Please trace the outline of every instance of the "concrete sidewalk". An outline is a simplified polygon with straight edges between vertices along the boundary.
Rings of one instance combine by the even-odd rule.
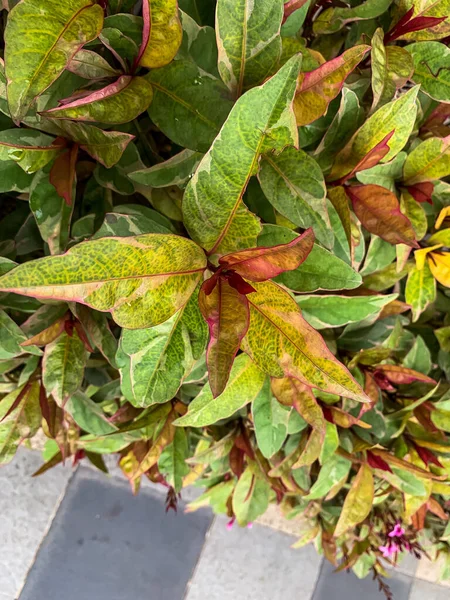
[[[114,476],[109,477],[83,466],[74,471],[69,467],[59,467],[33,480],[30,475],[43,463],[38,453],[21,449],[13,462],[0,470],[0,600],[285,600],[383,600],[372,579],[359,580],[350,573],[335,574],[332,567],[318,556],[312,545],[296,551],[290,547],[296,538],[282,531],[256,523],[251,530],[237,527],[228,532],[224,518],[214,518],[207,509],[184,515],[182,503],[178,514],[164,512],[164,490],[145,485],[137,497],[133,497],[125,480]],[[427,561],[408,561],[388,580],[395,600],[449,600],[450,588],[430,582],[436,578],[436,568]]]

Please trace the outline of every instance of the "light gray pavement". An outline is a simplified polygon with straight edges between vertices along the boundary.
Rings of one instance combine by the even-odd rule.
[[[165,513],[163,488],[146,484],[137,497],[133,497],[128,486],[114,468],[111,478],[82,465],[75,472],[69,467],[58,467],[37,478],[30,476],[42,463],[40,454],[21,448],[14,461],[0,470],[0,600],[286,600],[383,600],[371,578],[359,580],[351,573],[334,574],[332,567],[318,556],[312,545],[296,551],[290,547],[295,540],[284,522],[272,517],[265,520],[279,529],[256,523],[251,529],[232,528],[229,532],[224,517],[213,518],[208,509],[184,515],[182,502],[178,515]],[[450,600],[450,587],[436,584],[437,567],[429,562],[408,559],[394,572],[389,584],[396,600]],[[193,492],[188,491],[183,500],[189,500]]]

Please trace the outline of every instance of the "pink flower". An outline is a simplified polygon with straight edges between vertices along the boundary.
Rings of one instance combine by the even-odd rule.
[[[251,523],[250,521],[247,525],[248,530],[249,529],[252,529],[253,525],[252,521]]]
[[[405,534],[405,530],[404,529],[401,525],[400,523],[397,523],[392,531],[388,534],[390,538],[397,537],[401,537]]]
[[[400,548],[399,547],[395,542],[390,542],[392,543],[385,545],[387,546],[380,546],[379,549],[382,553],[384,558],[389,558],[394,555],[398,552]]]
[[[226,527],[229,532],[233,527],[235,520],[234,516],[227,524]]]

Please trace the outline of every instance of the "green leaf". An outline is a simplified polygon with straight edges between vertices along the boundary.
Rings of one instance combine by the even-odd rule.
[[[33,437],[38,430],[41,424],[41,413],[39,403],[39,384],[36,380],[35,382],[21,386],[3,398],[0,404],[0,464],[8,463],[14,456],[20,443],[25,439]]]
[[[289,144],[295,144],[298,138],[291,105],[300,64],[299,58],[293,58],[262,86],[251,90],[237,101],[220,133],[203,159],[186,189],[183,202],[183,219],[191,237],[211,254],[231,252],[256,245],[256,239],[260,229],[259,220],[247,210],[242,201],[242,196],[250,178],[255,172],[259,155],[272,149],[280,149]]]
[[[117,350],[117,341],[110,329],[106,315],[79,304],[70,307],[72,311],[80,321],[87,335],[92,346],[97,348],[110,364],[113,368],[117,368],[115,357]]]
[[[66,68],[73,73],[86,79],[101,79],[111,77],[116,77],[120,75],[120,71],[114,68],[100,55],[90,50],[79,50],[73,57],[68,64]]]
[[[218,68],[222,79],[236,97],[240,96],[242,92],[254,86],[259,84],[272,74],[276,67],[281,54],[281,42],[280,31],[283,15],[283,0],[259,0],[255,2],[248,0],[217,0],[216,25],[218,48]]]
[[[105,238],[76,245],[64,255],[44,258],[22,264],[0,278],[0,289],[40,298],[47,298],[81,302],[101,311],[111,311],[114,319],[122,326],[134,329],[156,325],[165,321],[184,305],[193,292],[206,265],[206,259],[201,249],[189,240],[178,236],[157,234],[147,234],[128,238]],[[101,263],[97,260],[100,255]]]
[[[113,83],[88,95],[64,104],[62,106],[51,109],[42,113],[44,116],[56,119],[69,119],[77,121],[84,121],[99,122],[107,124],[117,124],[126,123],[136,118],[147,109],[153,98],[153,89],[145,77],[134,77],[127,75],[123,75]]]
[[[144,31],[148,31],[148,38],[141,49],[142,54],[140,58],[139,64],[147,68],[158,68],[167,65],[176,55],[182,39],[182,30],[180,21],[178,15],[178,4],[177,0],[144,0]]]
[[[372,150],[392,131],[395,131],[388,143],[390,151],[383,157],[382,162],[387,162],[396,156],[406,144],[414,126],[417,111],[416,100],[419,88],[416,86],[396,99],[380,108],[359,128],[336,158],[329,177],[330,180],[336,180],[348,174]]]
[[[202,157],[201,153],[186,149],[164,162],[142,170],[132,172],[128,174],[129,178],[140,184],[154,188],[160,188],[175,185],[180,186],[188,181],[199,164]]]
[[[397,90],[405,85],[412,75],[414,70],[414,66],[411,58],[406,49],[396,46],[385,46],[383,41],[384,37],[384,32],[382,28],[378,28],[372,38],[371,44],[372,46],[371,56],[372,66],[372,83],[373,97],[372,110],[381,106],[392,100]]]
[[[232,101],[228,97],[227,88],[218,80],[203,73],[196,65],[189,61],[178,60],[165,67],[150,72],[146,77],[153,87],[154,96],[148,112],[153,122],[174,142],[185,148],[201,152],[206,152],[217,135],[233,105]]]
[[[319,290],[329,290],[352,289],[358,287],[361,283],[361,277],[347,263],[316,244],[304,262],[294,271],[283,273],[274,280],[293,290],[303,292],[311,292]],[[297,237],[296,233],[284,227],[266,224],[258,238],[258,246],[271,246],[290,242]]]
[[[25,353],[29,353],[40,356],[43,353],[35,346],[21,347],[23,342],[27,341],[27,337],[20,328],[7,314],[7,313],[0,309],[0,329],[1,333],[0,340],[0,360],[8,360]]]
[[[304,228],[312,227],[318,240],[330,249],[333,243],[333,234],[330,227],[326,203],[326,190],[322,171],[313,158],[301,150],[292,147],[288,147],[278,154],[269,154],[262,157],[260,170],[258,176],[263,192],[275,209],[297,226]]]
[[[408,276],[405,292],[405,301],[412,307],[413,317],[413,321],[417,321],[421,314],[431,302],[434,302],[436,295],[436,281],[428,265],[428,262],[426,262],[421,270],[414,266]]]
[[[194,293],[186,305],[165,322],[155,327],[135,330],[122,330],[117,360],[121,378],[121,386],[123,394],[134,406],[143,407],[166,402],[174,397],[183,381],[192,369],[195,362],[205,350],[207,339],[207,330],[197,304],[198,293]]]
[[[296,301],[300,308],[305,319],[316,329],[325,329],[331,327],[338,327],[343,326],[349,323],[356,323],[368,318],[374,318],[379,315],[384,306],[385,306],[397,298],[397,293],[377,296],[341,296],[327,295],[323,296],[317,295],[296,296]]]
[[[270,388],[270,381],[267,379],[261,392],[252,403],[252,412],[256,438],[258,447],[266,458],[271,457],[280,450],[287,436],[287,426],[290,413],[272,395]]]
[[[328,349],[323,339],[302,317],[297,305],[287,292],[273,282],[253,283],[257,292],[247,295],[250,307],[250,326],[241,346],[261,369],[273,377],[279,378],[285,376],[295,377],[306,385],[360,401],[365,401],[365,394],[344,366],[337,361]]]
[[[207,26],[201,28],[194,19],[186,13],[180,10],[180,15],[183,31],[183,38],[182,43],[176,58],[187,59],[191,60],[204,71],[216,77],[220,77],[217,66],[218,62],[218,53],[215,28]]]
[[[102,408],[84,393],[80,389],[70,396],[64,407],[65,410],[69,413],[80,428],[86,432],[98,436],[102,436],[117,432],[117,427],[110,423],[107,419],[107,415],[103,412]]]
[[[421,336],[418,336],[415,341],[411,349],[405,357],[403,364],[406,367],[422,373],[428,375],[431,369],[432,365],[431,353],[425,342]]]
[[[13,129],[0,132],[0,161],[14,161],[27,173],[33,173],[44,167],[58,155],[62,149],[61,145],[53,144],[53,138],[34,130]]]
[[[235,359],[227,386],[222,394],[214,398],[208,383],[190,404],[187,414],[175,421],[175,425],[184,426],[201,427],[215,423],[220,420],[229,417],[252,401],[260,394],[266,379],[266,375],[245,354],[241,354]]]
[[[104,131],[96,127],[79,122],[70,121],[61,119],[53,122],[55,126],[62,136],[75,142],[92,157],[108,169],[115,165],[121,158],[129,143],[134,139],[133,135],[116,131]]]
[[[60,254],[65,251],[69,238],[70,223],[73,210],[73,205],[68,206],[64,198],[59,195],[49,178],[49,168],[37,172],[30,187],[29,206],[34,215],[43,240],[48,244],[51,254]]]
[[[373,19],[383,14],[390,6],[392,0],[368,0],[357,6],[349,8],[330,8],[322,12],[314,22],[313,28],[314,34],[331,34],[340,30],[344,25],[353,21],[358,21],[362,20]]]
[[[84,371],[88,355],[86,351],[85,347],[75,328],[70,336],[64,331],[57,339],[46,346],[45,349],[42,368],[43,370],[43,383],[48,395],[52,395],[59,406],[63,407],[67,400],[77,391],[81,384],[84,376]]]
[[[337,426],[333,423],[326,421],[326,427],[325,438],[320,453],[319,460],[322,465],[326,464],[335,454],[335,453],[339,447],[340,442],[339,437]]]
[[[317,479],[305,499],[310,500],[321,498],[327,495],[334,485],[340,482],[343,478],[347,476],[352,465],[351,461],[336,454],[335,454],[321,468]]]
[[[43,92],[60,76],[75,53],[86,43],[96,38],[100,33],[103,23],[103,10],[100,5],[94,3],[90,0],[68,0],[62,4],[57,0],[23,0],[9,13],[5,34],[5,65],[8,84],[8,101],[11,114],[14,120],[18,122],[25,116],[32,101]]]
[[[412,56],[414,63],[414,73],[412,77],[414,82],[421,85],[421,90],[435,100],[442,102],[450,102],[450,51],[445,44],[433,41],[426,41],[409,45],[405,48]]]
[[[172,442],[164,449],[159,458],[158,463],[158,470],[165,478],[168,484],[174,488],[175,492],[179,493],[183,486],[183,477],[188,474],[190,470],[185,461],[189,456],[189,452],[187,436],[185,430],[181,428],[177,428]]]
[[[450,352],[450,326],[445,326],[447,327],[442,327],[433,331],[437,339],[442,350],[446,352]]]
[[[406,152],[400,152],[396,157],[387,163],[383,164],[379,164],[371,168],[358,172],[356,175],[357,180],[361,183],[366,184],[375,184],[386,188],[395,193],[395,181],[402,178],[402,170],[407,155]]]
[[[426,140],[417,145],[407,157],[404,165],[403,174],[404,179],[407,185],[412,185],[420,182],[433,180],[442,179],[450,175],[450,136],[443,138],[434,137]]]
[[[339,519],[334,532],[334,536],[338,537],[344,533],[349,529],[360,523],[367,517],[371,510],[374,496],[374,481],[372,471],[369,465],[363,463],[352,483],[350,490],[345,499]]]
[[[99,239],[105,237],[115,236],[124,237],[149,233],[171,233],[171,229],[160,223],[159,220],[154,220],[144,215],[122,214],[116,212],[112,213],[107,213],[101,226],[91,239]],[[159,217],[159,213],[153,212]],[[147,209],[150,211],[153,209]]]
[[[253,522],[256,518],[264,513],[267,509],[269,501],[270,486],[267,481],[254,474],[251,468],[248,466],[239,479],[234,490],[232,503],[233,511],[240,526],[244,526],[249,523]]]
[[[27,192],[31,183],[33,177],[31,174],[25,173],[23,169],[13,160],[7,161],[0,161],[0,193],[13,191],[14,192]]]

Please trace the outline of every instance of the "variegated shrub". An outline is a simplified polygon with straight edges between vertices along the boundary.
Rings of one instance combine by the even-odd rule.
[[[384,568],[404,553],[444,557],[444,576],[450,576],[450,50],[450,0],[286,0],[3,0],[3,54],[0,77],[0,463],[11,461],[20,443],[29,444],[40,430],[46,440],[41,474],[61,462],[86,460],[106,471],[104,455],[113,454],[136,494],[143,477],[168,487],[167,508],[175,508],[184,486],[196,485],[206,490],[187,510],[207,505],[244,527],[275,503],[288,519],[298,519],[303,532],[297,546],[312,542],[333,564],[363,577],[371,571],[389,598]]]

